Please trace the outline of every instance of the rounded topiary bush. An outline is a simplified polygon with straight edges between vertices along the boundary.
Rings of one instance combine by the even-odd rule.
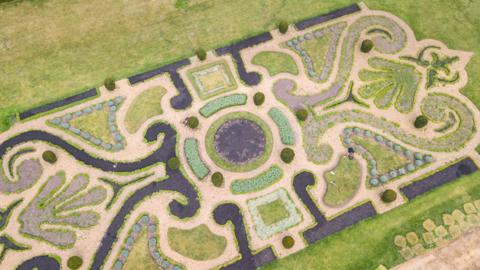
[[[67,264],[68,268],[74,270],[79,269],[83,264],[83,259],[81,257],[77,256],[73,256],[68,259]]]
[[[179,168],[180,162],[178,158],[176,157],[171,157],[169,160],[168,158],[167,165],[171,170],[175,170]]]
[[[428,118],[423,115],[419,115],[421,116],[417,116],[414,122],[415,129],[416,127],[417,129],[425,127],[428,123]]]
[[[383,202],[388,203],[392,202],[396,200],[397,195],[395,191],[390,189],[386,189],[381,195],[381,198]]]
[[[294,153],[293,149],[289,148],[285,148],[283,149],[282,149],[280,157],[281,157],[282,161],[286,163],[290,163],[294,158],[295,157],[295,153]]]
[[[219,172],[212,173],[211,180],[214,186],[219,187],[221,187],[223,185],[224,179],[223,175]]]
[[[363,41],[362,41],[360,50],[364,53],[366,53],[370,52],[373,48],[374,45],[372,41],[368,39],[367,39]]]
[[[55,163],[57,161],[57,157],[55,153],[51,151],[47,151],[43,152],[42,156],[43,160],[51,164]]]
[[[308,111],[305,109],[300,109],[296,111],[295,114],[298,120],[303,121],[307,119],[308,115]]]
[[[262,105],[264,103],[265,99],[265,95],[263,93],[259,92],[257,92],[253,97],[254,104],[258,106]]]
[[[107,90],[112,91],[116,88],[115,80],[113,78],[109,77],[110,78],[106,78],[104,82],[104,85]]]
[[[288,22],[284,21],[281,21],[278,26],[279,32],[283,34],[285,34],[287,32],[289,27]]]
[[[282,245],[286,248],[288,249],[294,246],[295,242],[294,238],[290,236],[286,236],[282,238]]]
[[[202,49],[198,49],[196,52],[196,54],[199,60],[203,61],[205,60],[207,56],[206,51]]]
[[[186,118],[186,124],[189,128],[194,129],[198,127],[199,123],[199,121],[197,117],[193,116]]]

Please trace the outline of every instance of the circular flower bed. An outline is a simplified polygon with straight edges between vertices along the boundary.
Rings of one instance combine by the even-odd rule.
[[[205,143],[208,154],[215,163],[220,167],[227,170],[237,172],[242,172],[252,170],[263,164],[269,158],[272,148],[272,135],[270,129],[266,123],[258,117],[250,113],[244,112],[235,112],[226,115],[215,121],[208,130]]]

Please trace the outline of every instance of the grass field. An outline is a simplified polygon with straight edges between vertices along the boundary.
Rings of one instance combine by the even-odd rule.
[[[194,50],[198,48],[212,49],[275,27],[280,20],[292,22],[324,13],[355,2],[351,0],[319,1],[313,0],[266,0],[262,1],[246,0],[190,0],[185,7],[175,8],[175,0],[151,1],[146,0],[128,1],[104,0],[76,1],[63,1],[45,0],[41,1],[14,1],[0,4],[0,130],[7,129],[6,119],[14,113],[71,95],[93,86],[99,86],[107,76],[121,78],[193,55]],[[450,47],[480,53],[480,2],[471,0],[389,1],[365,1],[370,8],[391,11],[412,26],[419,39],[432,38],[444,41]],[[476,102],[480,102],[480,91],[474,91],[480,87],[480,81],[476,77],[480,72],[480,56],[475,56],[468,67],[471,82],[463,91]]]
[[[365,221],[344,230],[339,233],[332,235],[301,251],[284,259],[280,259],[262,268],[263,270],[278,269],[329,269],[342,270],[375,269],[380,263],[388,267],[404,262],[393,243],[394,235],[412,231],[421,232],[422,222],[429,217],[438,224],[443,213],[450,212],[456,208],[461,208],[464,203],[480,198],[480,187],[479,174],[476,173],[441,187],[387,213]]]
[[[325,179],[327,185],[327,189],[323,198],[323,200],[326,204],[331,206],[336,207],[340,206],[347,202],[354,196],[358,189],[360,185],[361,179],[361,167],[359,163],[355,159],[351,160],[347,157],[342,157],[339,161],[335,168],[325,173],[323,178]]]

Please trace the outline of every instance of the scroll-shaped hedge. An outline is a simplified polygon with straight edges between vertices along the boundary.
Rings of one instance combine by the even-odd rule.
[[[288,145],[293,145],[295,142],[295,135],[291,126],[288,120],[285,116],[279,109],[275,108],[271,108],[268,113],[268,114],[277,126],[279,130],[281,140],[283,144]]]
[[[272,165],[269,169],[254,177],[246,179],[240,179],[234,180],[231,186],[231,192],[234,194],[242,194],[259,191],[273,184],[279,180],[283,175],[281,168],[276,165]]]
[[[229,107],[242,105],[246,104],[247,98],[248,97],[244,94],[232,94],[234,95],[223,96],[209,102],[200,109],[200,114],[205,117],[209,117],[217,112],[221,110]]]
[[[198,149],[198,141],[195,139],[191,138],[187,138],[185,141],[184,146],[184,150],[188,164],[197,178],[202,179],[206,177],[210,171],[203,161],[201,159]]]

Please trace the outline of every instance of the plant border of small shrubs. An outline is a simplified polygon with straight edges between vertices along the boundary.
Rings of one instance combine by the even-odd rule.
[[[388,190],[383,191],[381,195],[381,200],[386,203],[390,203],[396,200],[397,196],[397,193],[395,191],[391,189],[386,189]]]
[[[289,249],[293,247],[295,243],[295,241],[293,237],[290,236],[286,236],[282,238],[282,246],[287,249]]]
[[[42,158],[43,160],[51,164],[52,164],[56,163],[57,159],[57,157],[55,153],[52,151],[48,150],[44,152],[43,151]]]
[[[256,106],[259,106],[263,104],[265,100],[265,95],[261,92],[256,92],[253,97],[253,101]]]
[[[172,170],[174,170],[178,169],[180,165],[180,161],[179,161],[178,157],[174,156],[174,157],[169,158],[167,162],[167,166]]]
[[[68,268],[74,270],[79,269],[83,264],[83,259],[79,256],[72,256],[68,258],[67,263]]]
[[[308,115],[308,111],[306,109],[302,108],[303,109],[298,109],[295,113],[296,118],[300,121],[305,121],[307,119]]]
[[[223,186],[224,181],[224,177],[223,177],[222,173],[218,172],[214,172],[211,177],[212,184],[216,187],[220,187]]]
[[[115,90],[116,86],[115,79],[111,77],[107,77],[104,81],[104,85],[107,90],[111,91]]]
[[[370,52],[373,48],[374,46],[373,42],[369,39],[366,39],[362,41],[361,46],[360,48],[361,52],[366,53]]]
[[[280,156],[282,161],[287,164],[292,162],[295,157],[295,153],[294,150],[288,147],[282,148]]]
[[[207,58],[207,54],[205,50],[203,49],[197,49],[195,53],[197,57],[200,61],[203,61]]]
[[[428,119],[427,117],[423,115],[418,115],[420,116],[417,116],[414,122],[414,127],[418,129],[425,127],[428,123]]]
[[[199,125],[199,120],[198,118],[194,116],[191,116],[186,118],[185,122],[188,127],[192,129],[196,129]]]
[[[280,33],[284,34],[288,31],[289,25],[287,21],[281,20],[283,21],[280,21],[278,25],[278,29]]]

